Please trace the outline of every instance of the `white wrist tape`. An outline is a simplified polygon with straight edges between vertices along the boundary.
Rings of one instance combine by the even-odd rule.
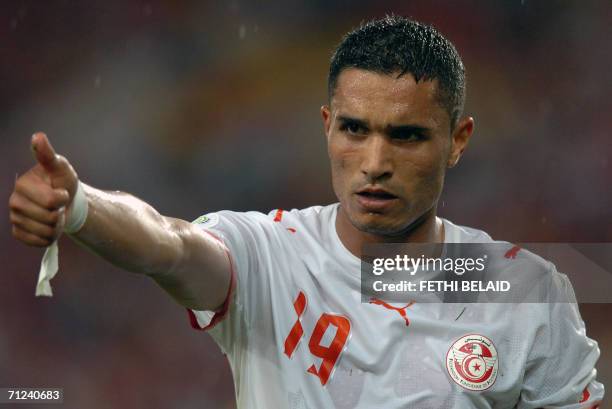
[[[56,240],[51,245],[47,247],[42,260],[35,292],[35,296],[52,296],[52,290],[50,284],[50,280],[58,273],[58,245]],[[82,227],[87,219],[88,209],[88,202],[80,181],[79,181],[68,220],[66,220],[64,230],[66,233],[71,234],[78,232]]]
[[[85,222],[87,218],[88,212],[88,201],[85,194],[80,181],[79,180],[75,196],[73,199],[72,206],[69,217],[65,223],[64,231],[67,233],[72,234],[77,232],[81,229]]]

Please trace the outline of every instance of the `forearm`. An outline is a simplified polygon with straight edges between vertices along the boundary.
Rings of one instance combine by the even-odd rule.
[[[102,191],[83,184],[89,208],[85,224],[72,238],[106,260],[123,269],[148,275],[182,305],[194,309],[216,309],[224,302],[230,282],[230,270],[229,261],[224,245],[208,235],[204,234],[188,222],[179,219],[162,216],[152,207],[145,202],[127,193]]]
[[[71,237],[84,246],[118,267],[137,273],[152,275],[171,270],[175,264],[180,262],[182,255],[182,246],[181,239],[170,226],[168,220],[145,202],[127,193],[103,191],[83,184],[89,208],[87,218],[82,228]]]

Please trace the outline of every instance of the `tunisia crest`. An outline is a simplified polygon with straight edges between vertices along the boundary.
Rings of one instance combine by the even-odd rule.
[[[462,337],[453,343],[446,355],[446,366],[449,374],[453,380],[455,382],[466,389],[473,391],[482,391],[487,389],[492,386],[496,379],[498,371],[498,360],[497,351],[492,341],[488,338],[482,335],[476,334],[470,334]]]

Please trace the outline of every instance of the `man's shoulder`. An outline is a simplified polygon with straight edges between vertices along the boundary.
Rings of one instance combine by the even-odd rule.
[[[488,233],[479,229],[456,224],[447,219],[441,218],[444,224],[445,242],[450,243],[490,243],[494,241]]]
[[[212,228],[221,229],[233,226],[239,229],[243,228],[250,229],[256,228],[261,229],[276,229],[281,227],[293,232],[299,227],[303,230],[320,230],[328,227],[334,216],[337,208],[337,202],[336,204],[311,206],[306,208],[286,210],[281,208],[273,209],[266,213],[259,211],[244,211],[222,210],[205,214],[197,218],[193,223],[201,225],[204,228]]]
[[[487,255],[487,270],[490,277],[509,280],[515,289],[513,296],[525,296],[524,302],[538,302],[555,300],[564,302],[574,301],[574,297],[570,282],[566,275],[558,272],[554,264],[550,261],[538,254],[538,249],[529,244],[519,244],[501,240],[495,240],[487,233],[479,229],[458,225],[444,219],[446,238],[447,243],[467,244],[469,247],[461,249],[461,251]],[[534,297],[536,288],[542,291]]]
[[[281,221],[286,217],[286,220],[298,220],[303,223],[320,224],[329,222],[335,214],[338,203],[326,205],[317,205],[299,209],[284,210],[282,209],[275,209],[268,214]],[[278,215],[282,212],[282,216]]]

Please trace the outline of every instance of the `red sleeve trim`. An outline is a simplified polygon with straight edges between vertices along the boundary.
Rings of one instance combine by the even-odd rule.
[[[580,398],[579,403],[582,403],[588,401],[589,397],[590,399],[590,394],[588,390],[588,386],[586,387],[585,387],[582,393],[581,400]]]
[[[586,402],[590,399],[590,393],[588,390],[588,386],[583,390],[582,395],[580,401],[577,403],[581,403]],[[596,402],[594,403],[596,404],[589,409],[598,409],[600,408],[599,403],[602,403],[600,402]]]
[[[221,308],[215,312],[209,324],[203,327],[199,324],[196,316],[192,309],[187,308],[187,310],[191,326],[195,329],[205,331],[211,329],[221,321],[224,319],[228,312],[231,300],[236,284],[236,275],[233,264],[231,255],[227,247],[219,237],[210,232],[203,230],[206,233],[224,245],[225,251],[229,261],[230,269],[230,282],[227,294],[223,304]]]

